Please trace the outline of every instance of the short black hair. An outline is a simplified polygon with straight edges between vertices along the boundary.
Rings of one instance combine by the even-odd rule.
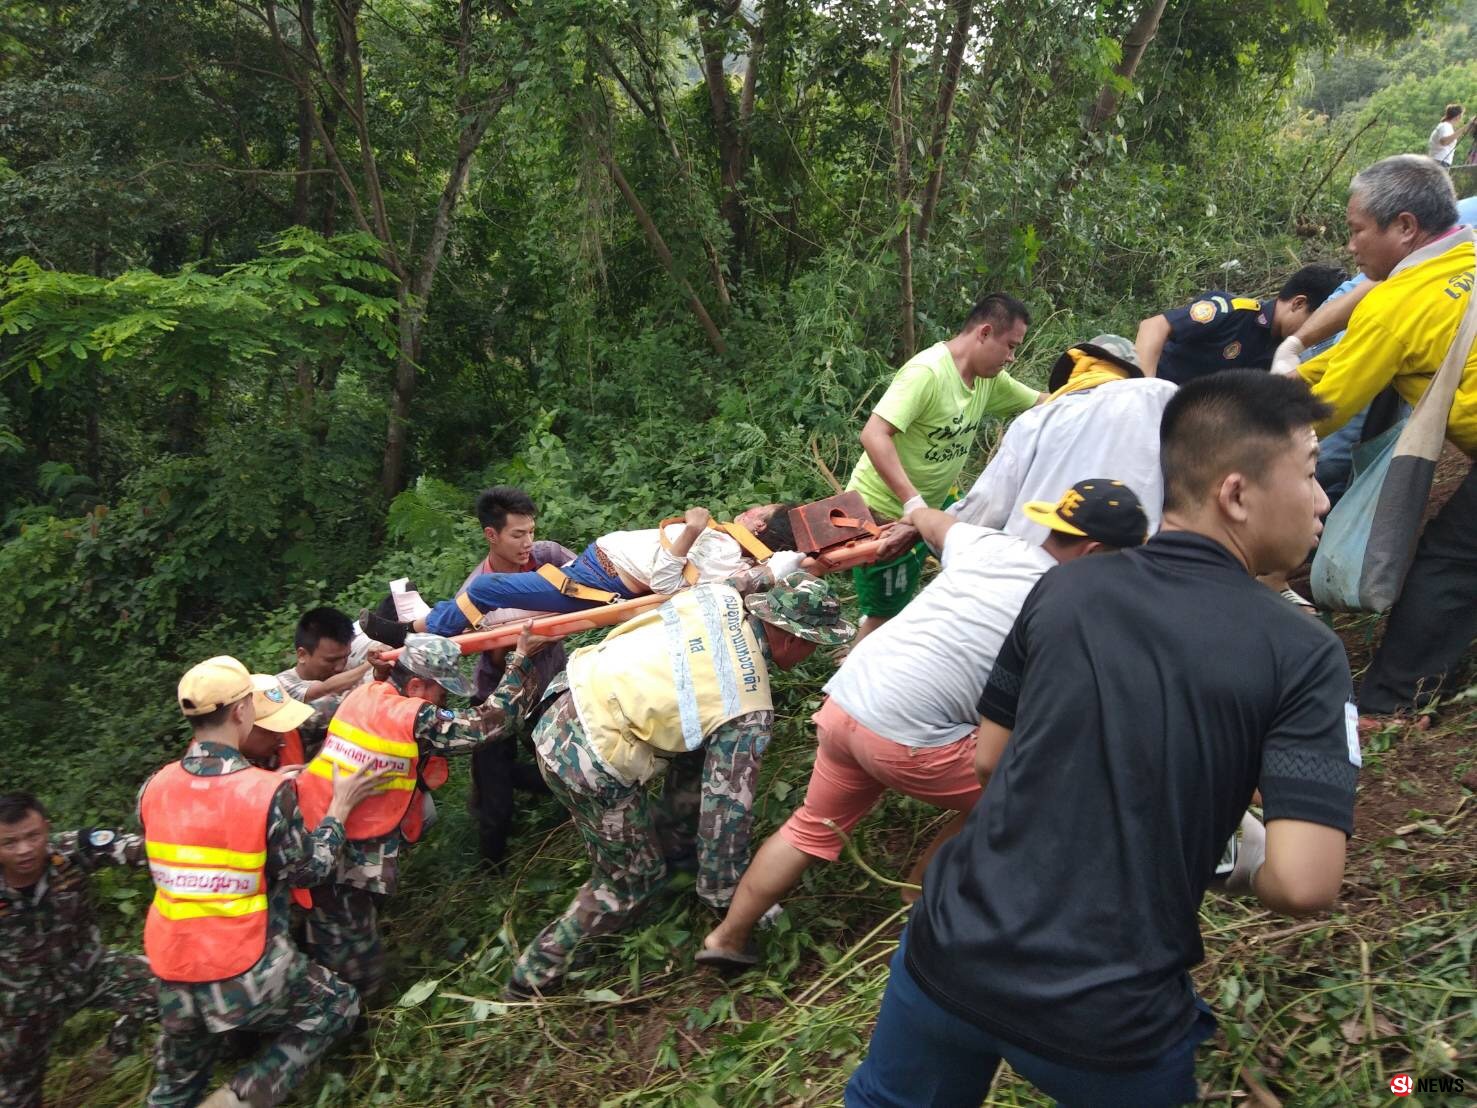
[[[295,647],[306,650],[310,654],[314,652],[323,638],[349,646],[354,639],[353,622],[348,615],[334,608],[325,606],[312,609],[303,614],[297,625],[294,638]]]
[[[1454,118],[1462,114],[1463,110],[1463,106],[1458,103],[1451,103],[1446,106],[1443,115],[1443,121]]]
[[[18,823],[33,811],[45,819],[49,818],[45,806],[33,793],[18,791],[0,795],[0,824],[11,825]]]
[[[213,728],[222,725],[239,700],[221,705],[209,712],[199,715],[185,717],[191,729],[192,733],[200,730]]]
[[[517,487],[500,485],[488,488],[479,495],[476,505],[476,515],[483,527],[500,530],[505,526],[508,515],[537,516],[536,504],[527,493]]]
[[[793,503],[778,504],[766,521],[763,532],[757,537],[772,551],[785,550],[795,551],[795,539],[790,520],[790,512],[797,506]]]
[[[1322,305],[1337,286],[1347,279],[1345,271],[1336,266],[1315,264],[1302,267],[1290,276],[1282,286],[1278,298],[1285,301],[1304,294],[1310,312]]]
[[[1007,294],[995,292],[984,295],[976,301],[964,323],[962,330],[967,330],[987,322],[993,324],[997,330],[1006,329],[1018,321],[1030,325],[1031,319],[1028,309],[1023,302]]]
[[[1285,450],[1292,432],[1325,419],[1334,409],[1313,396],[1306,383],[1299,378],[1271,374],[1264,370],[1242,369],[1217,372],[1181,386],[1167,404],[1161,422],[1160,435],[1165,511],[1182,510],[1197,506],[1227,473],[1240,472],[1258,480],[1279,453]]]

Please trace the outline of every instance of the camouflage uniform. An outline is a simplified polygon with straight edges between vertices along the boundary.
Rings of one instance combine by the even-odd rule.
[[[565,675],[549,686],[558,698],[533,733],[541,770],[552,791],[570,812],[583,839],[594,870],[563,915],[546,927],[524,950],[513,967],[510,992],[549,988],[565,973],[580,939],[617,930],[632,920],[665,882],[669,864],[692,854],[696,839],[698,897],[716,909],[727,909],[747,863],[753,803],[761,758],[771,736],[774,712],[766,709],[739,715],[706,735],[701,748],[669,758],[661,800],[653,800],[642,783],[629,784],[611,772],[592,748],[578,714]],[[763,564],[741,570],[723,583],[743,595],[766,666],[772,661],[764,623],[821,643],[842,643],[854,635],[829,587],[801,572],[774,581],[770,569]]]
[[[63,1022],[82,1008],[103,1007],[119,1013],[106,1044],[115,1057],[131,1051],[142,1023],[157,1016],[156,983],[144,958],[102,947],[88,875],[103,864],[143,866],[145,857],[142,837],[99,831],[62,833],[51,838],[49,863],[36,884],[26,889],[11,888],[0,875],[0,1106],[20,1108],[39,1105],[51,1039]]]
[[[310,702],[305,699],[304,693],[313,682],[300,676],[294,666],[275,675],[292,698],[309,704],[314,710],[314,714],[297,729],[304,745],[305,756],[310,759],[315,756],[325,740],[328,724],[340,704],[351,690],[346,689],[342,692],[321,697]]]
[[[313,906],[307,917],[303,944],[311,957],[355,985],[367,997],[382,983],[385,971],[383,946],[378,923],[378,904],[397,887],[399,855],[406,841],[398,829],[383,837],[347,841],[331,885],[313,890]],[[425,704],[416,715],[415,730],[421,757],[465,755],[515,732],[536,701],[537,683],[533,676],[533,658],[511,654],[506,673],[494,693],[475,710],[454,711]],[[411,802],[422,803],[425,797],[417,792]]]
[[[305,828],[293,788],[286,780],[274,795],[267,823],[268,919],[266,949],[254,966],[239,975],[210,983],[161,982],[159,990],[160,1035],[156,1082],[146,1102],[153,1108],[195,1105],[203,1095],[226,1032],[242,1028],[276,1035],[266,1050],[237,1070],[228,1083],[237,1095],[255,1106],[279,1104],[332,1043],[348,1032],[360,1008],[354,988],[323,967],[309,962],[288,936],[290,886],[312,886],[325,880],[332,872],[345,838],[343,824],[327,817],[311,833]],[[185,771],[201,776],[219,776],[247,768],[249,763],[238,751],[224,745],[193,743],[182,762]]]
[[[717,909],[726,908],[747,863],[753,803],[761,757],[772,733],[773,711],[746,713],[712,731],[701,750],[675,756],[669,762],[661,798],[653,798],[643,784],[628,785],[610,773],[591,750],[562,676],[550,690],[563,690],[536,727],[534,740],[542,771],[550,789],[571,814],[592,863],[592,872],[563,915],[545,927],[520,955],[511,975],[515,988],[547,988],[563,976],[581,939],[617,931],[632,921],[667,881],[668,860],[692,852],[695,837],[698,859],[697,896]]]
[[[508,741],[491,744],[476,751],[471,757],[471,787],[468,793],[468,805],[478,823],[480,856],[488,863],[498,867],[504,861],[515,814],[515,790],[537,794],[548,792],[536,765],[518,758],[520,747],[530,747],[527,725]],[[505,672],[507,649],[480,652],[474,671],[474,706],[492,694]],[[534,677],[539,697],[564,666],[568,657],[562,641],[546,645],[535,658]],[[536,570],[543,565],[564,566],[575,560],[576,554],[555,541],[536,540],[523,571]],[[496,572],[486,558],[462,584],[462,591],[479,575]]]

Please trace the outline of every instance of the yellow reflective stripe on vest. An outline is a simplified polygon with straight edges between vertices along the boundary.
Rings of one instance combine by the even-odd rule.
[[[335,757],[330,753],[321,752],[308,766],[306,772],[331,781],[333,777],[332,766],[336,765],[342,770],[340,778],[359,772],[359,767],[345,760]],[[417,787],[415,778],[402,775],[381,780],[375,787],[376,792],[395,790],[411,791]]]
[[[1262,306],[1260,301],[1254,298],[1236,297],[1230,301],[1232,310],[1245,310],[1260,311]]]
[[[186,865],[211,866],[223,866],[246,870],[255,870],[264,867],[267,851],[253,852],[240,852],[217,848],[149,841],[145,843],[149,860]]]
[[[266,912],[268,908],[268,897],[264,894],[216,901],[176,900],[161,892],[157,892],[152,904],[159,914],[170,920],[180,920],[204,918],[237,917]]]
[[[329,722],[328,733],[337,735],[349,742],[365,749],[403,759],[416,758],[420,752],[417,743],[389,739],[374,735],[342,720],[336,716]]]

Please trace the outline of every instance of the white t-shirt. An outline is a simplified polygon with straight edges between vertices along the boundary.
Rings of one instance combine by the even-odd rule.
[[[1442,164],[1451,166],[1456,144],[1442,145],[1455,134],[1455,128],[1453,124],[1443,120],[1432,132],[1428,140],[1428,152],[1431,157]]]
[[[596,540],[596,545],[622,573],[639,582],[648,585],[654,594],[672,594],[687,586],[682,569],[688,561],[698,570],[698,583],[721,582],[745,567],[743,550],[734,538],[723,532],[707,529],[696,539],[685,560],[675,557],[662,546],[657,528],[606,534]],[[684,530],[684,523],[671,523],[664,529],[669,542],[675,542]]]
[[[824,689],[850,716],[885,738],[907,747],[936,747],[955,743],[979,725],[978,703],[999,650],[1033,585],[1057,561],[1040,548],[999,530],[956,524],[947,532],[942,553],[943,570],[900,613],[856,645]]]
[[[1025,518],[1020,508],[1034,499],[1055,503],[1074,483],[1096,477],[1121,481],[1138,495],[1147,514],[1150,536],[1158,530],[1162,513],[1163,489],[1158,432],[1164,409],[1177,387],[1169,381],[1151,378],[1113,381],[1082,392],[1070,393],[1021,414],[1008,426],[995,455],[963,499],[946,509],[966,523],[1004,530],[1037,545],[1044,541],[1048,529]]]

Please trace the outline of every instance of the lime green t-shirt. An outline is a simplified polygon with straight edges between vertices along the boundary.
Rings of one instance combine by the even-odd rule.
[[[974,442],[977,429],[985,417],[1009,418],[1034,406],[1039,393],[1003,372],[992,378],[976,380],[972,388],[966,388],[946,344],[941,342],[915,355],[899,371],[873,411],[899,430],[893,438],[904,471],[930,507],[939,507],[958,477]],[[860,492],[870,509],[897,518],[903,507],[864,451],[846,487]]]

